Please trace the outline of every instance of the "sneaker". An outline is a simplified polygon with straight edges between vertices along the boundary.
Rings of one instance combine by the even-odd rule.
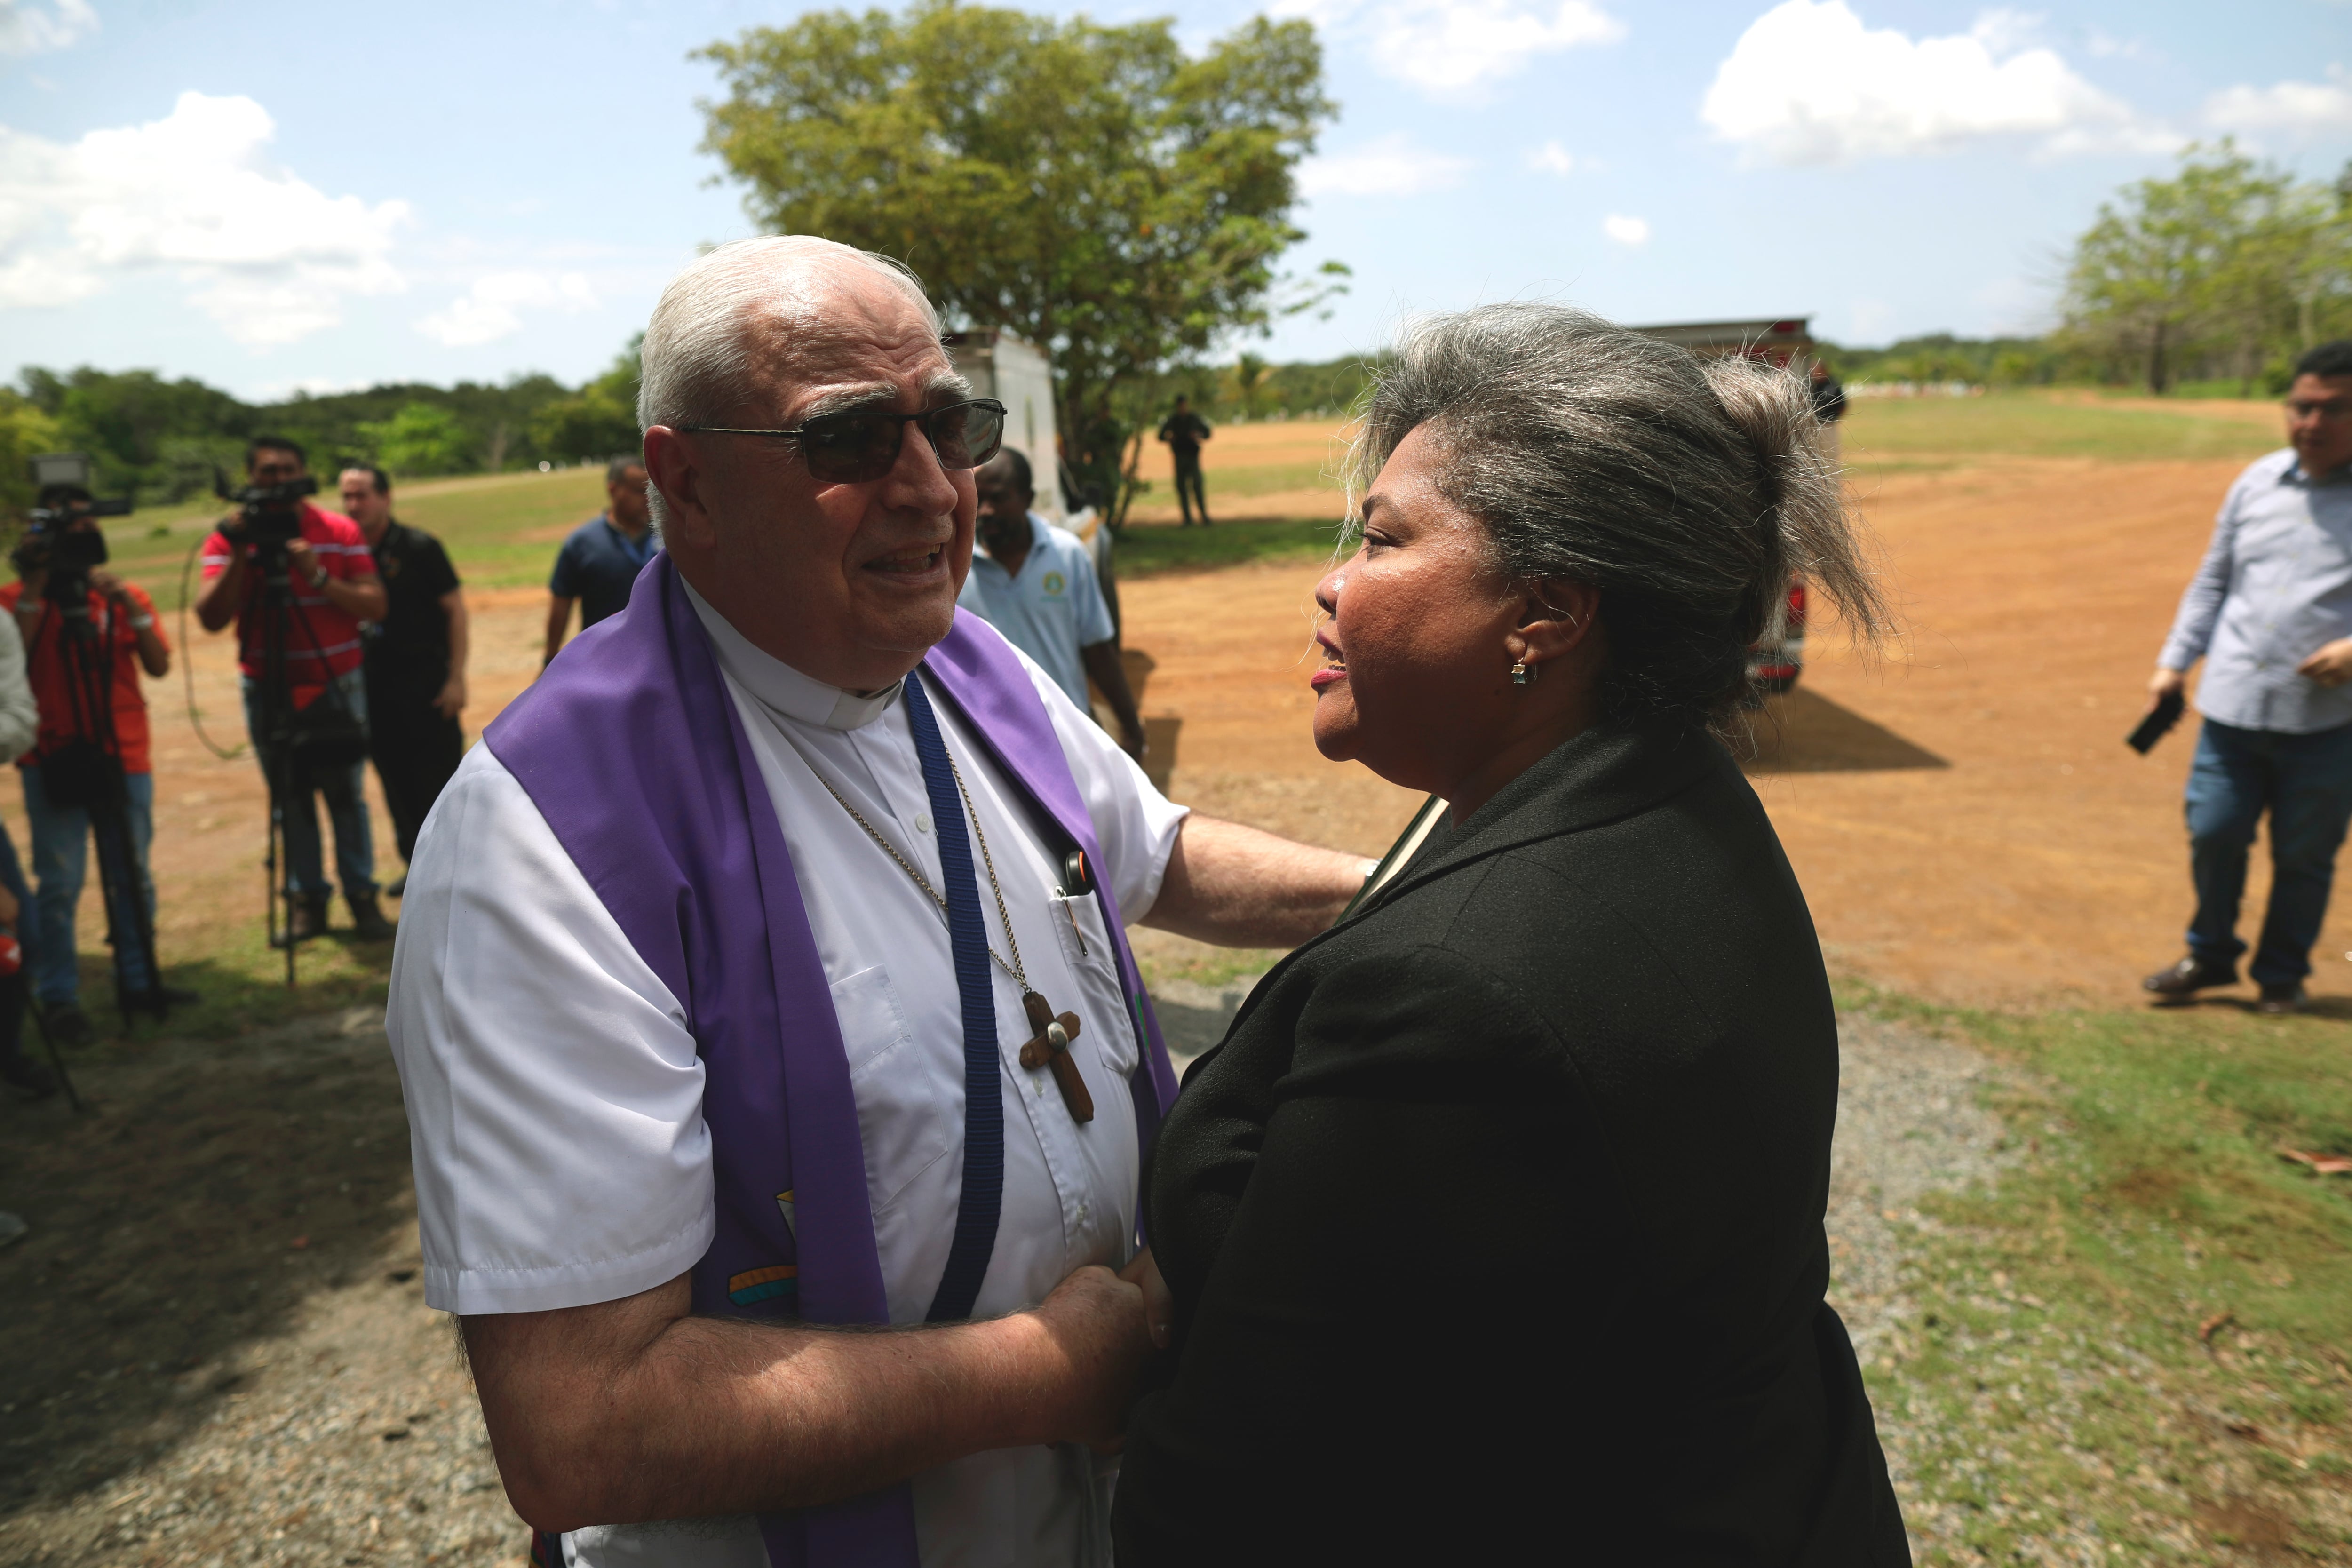
[[[385,896],[397,900],[404,897],[407,874],[404,872],[383,889]]]
[[[90,1044],[96,1037],[96,1031],[87,1014],[74,1001],[47,1005],[42,1011],[41,1024],[49,1039],[59,1046],[81,1047]]]
[[[2264,984],[2260,986],[2260,996],[2254,1010],[2259,1014],[2269,1016],[2288,1016],[2303,1012],[2308,1004],[2307,993],[2300,983]]]
[[[2210,963],[2192,954],[2183,958],[2172,966],[2142,979],[2143,989],[2159,997],[2169,999],[2185,999],[2201,989],[2238,984],[2234,963]]]
[[[0,1249],[5,1247],[21,1239],[27,1232],[29,1227],[20,1216],[7,1211],[0,1211]]]
[[[49,1071],[37,1061],[20,1054],[0,1063],[0,1082],[4,1082],[21,1098],[36,1100],[48,1098],[58,1092],[58,1085]]]
[[[354,920],[354,935],[357,940],[367,942],[380,942],[393,939],[396,933],[395,925],[382,915],[376,893],[346,894]]]

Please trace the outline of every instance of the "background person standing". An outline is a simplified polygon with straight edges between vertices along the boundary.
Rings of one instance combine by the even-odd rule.
[[[393,517],[389,477],[379,466],[352,463],[341,474],[339,487],[345,512],[360,526],[383,584],[388,605],[384,619],[366,628],[363,668],[368,696],[369,745],[394,822],[396,844],[404,863],[412,857],[418,829],[462,758],[466,743],[457,716],[467,702],[467,615],[459,578],[437,539]],[[387,889],[396,899],[404,889],[405,873]]]
[[[364,760],[341,768],[293,771],[290,798],[278,799],[285,761],[267,732],[268,637],[258,545],[246,538],[242,520],[234,515],[205,540],[200,555],[204,585],[196,605],[199,623],[213,633],[236,623],[248,732],[283,825],[289,915],[282,942],[305,941],[326,931],[330,896],[312,795],[324,795],[333,827],[338,873],[361,940],[389,940],[395,932],[379,909],[369,814],[363,793]],[[363,536],[352,521],[302,500],[296,504],[298,533],[285,547],[291,587],[283,645],[287,695],[298,715],[322,702],[335,703],[363,727],[368,717],[360,624],[385,616],[385,595]],[[307,457],[298,444],[285,437],[259,435],[247,445],[248,484],[269,488],[300,481],[307,474]]]
[[[1188,396],[1177,396],[1171,415],[1159,429],[1158,439],[1170,446],[1183,526],[1192,526],[1193,509],[1197,506],[1202,526],[1213,525],[1206,504],[1201,461],[1201,445],[1212,437],[1213,432],[1205,419],[1191,409]]]
[[[561,549],[550,584],[551,602],[543,664],[551,661],[565,641],[573,604],[580,605],[583,630],[625,607],[637,574],[660,546],[653,532],[646,497],[647,473],[640,459],[614,458],[607,469],[608,510],[574,531]]]
[[[1139,761],[1146,752],[1145,731],[1121,662],[1114,619],[1097,583],[1092,553],[1082,541],[1034,513],[1033,473],[1026,456],[1008,447],[977,471],[979,545],[958,604],[986,620],[1044,670],[1083,712],[1092,712],[1088,678],[1100,689],[1118,722],[1122,749]]]
[[[79,1002],[75,925],[94,823],[87,806],[55,789],[46,765],[69,748],[96,746],[118,760],[123,777],[122,804],[133,865],[119,864],[119,846],[102,831],[98,839],[103,874],[121,894],[137,889],[151,929],[156,897],[148,868],[153,795],[149,725],[140,671],[159,679],[170,671],[170,652],[148,594],[100,567],[88,572],[87,608],[96,657],[106,663],[110,713],[89,714],[65,644],[68,619],[48,598],[47,551],[16,552],[20,580],[0,588],[0,606],[10,612],[25,642],[27,673],[40,716],[37,742],[18,762],[30,831],[30,848],[37,889],[26,921],[31,982],[47,1032],[61,1044],[85,1044],[95,1033]],[[108,918],[121,945],[119,977],[125,1008],[160,987],[162,1003],[180,1005],[198,1000],[194,992],[162,986],[148,952],[131,935],[139,921],[127,898],[119,898]],[[44,496],[45,506],[70,516],[65,531],[98,531],[87,491],[62,488]]]
[[[2246,946],[2235,934],[2250,847],[2263,813],[2270,813],[2273,876],[2263,931],[2249,972],[2260,989],[2259,1012],[2294,1013],[2305,1004],[2304,982],[2329,900],[2336,856],[2352,819],[2352,339],[2314,348],[2298,363],[2286,403],[2289,447],[2255,460],[2229,489],[2203,562],[2188,589],[2149,686],[2151,707],[2183,691],[2187,670],[2202,656],[2207,666],[2195,700],[2204,718],[2185,797],[2197,903],[2184,959],[2142,982],[2147,991],[2168,1002],[2237,981],[2236,961]]]

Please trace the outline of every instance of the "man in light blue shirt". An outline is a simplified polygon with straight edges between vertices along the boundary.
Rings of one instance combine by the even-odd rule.
[[[1090,552],[1083,542],[1033,512],[1034,485],[1027,458],[1008,447],[976,474],[979,496],[978,544],[959,603],[988,622],[1041,667],[1082,710],[1091,711],[1087,678],[1100,689],[1118,721],[1121,747],[1139,761],[1146,752],[1145,731],[1120,659],[1116,627],[1100,587]]]
[[[2195,700],[2204,718],[2185,798],[2198,906],[2188,933],[2189,955],[2142,983],[2161,1000],[2180,1001],[2207,987],[2237,984],[2236,961],[2246,949],[2235,931],[2250,849],[2263,812],[2270,813],[2274,881],[2251,970],[2264,1014],[2299,1012],[2332,886],[2335,858],[2352,820],[2352,339],[2314,348],[2298,363],[2286,403],[2290,447],[2252,463],[2227,493],[2207,554],[2184,597],[2150,685],[2151,706],[2183,690],[2187,671],[2201,656],[2207,662]]]

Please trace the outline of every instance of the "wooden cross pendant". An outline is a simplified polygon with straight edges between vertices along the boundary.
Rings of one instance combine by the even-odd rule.
[[[1080,1071],[1069,1053],[1069,1043],[1079,1034],[1080,1021],[1076,1014],[1066,1012],[1055,1016],[1046,999],[1034,991],[1024,991],[1023,1003],[1027,1020],[1037,1034],[1022,1047],[1019,1055],[1020,1065],[1030,1070],[1049,1067],[1073,1120],[1082,1124],[1092,1121],[1096,1110]]]

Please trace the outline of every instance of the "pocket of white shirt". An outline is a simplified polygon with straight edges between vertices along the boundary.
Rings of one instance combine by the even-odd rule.
[[[1099,900],[1092,894],[1071,898],[1057,893],[1051,895],[1049,920],[1057,936],[1066,963],[1086,991],[1087,1018],[1101,1021],[1104,1037],[1097,1042],[1097,1052],[1108,1072],[1122,1079],[1131,1074],[1140,1060],[1135,1022],[1119,979],[1115,954],[1101,916]]]
[[[943,1100],[942,1079],[921,1062],[897,989],[886,966],[875,966],[849,975],[830,987],[843,1041],[867,1168],[869,1203],[879,1226],[886,1211],[918,1176],[951,1149],[961,1124]],[[962,1080],[957,1076],[953,1087],[960,1093]]]
[[[830,989],[853,1088],[888,1056],[907,1043],[910,1037],[902,1006],[887,967],[878,965],[856,972],[833,984]]]

